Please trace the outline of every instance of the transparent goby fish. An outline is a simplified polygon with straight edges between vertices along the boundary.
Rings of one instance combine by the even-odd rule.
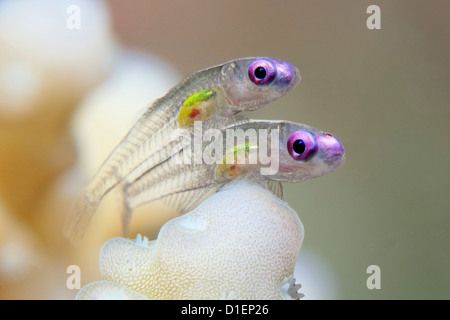
[[[307,125],[288,121],[278,121],[245,119],[224,127],[214,135],[215,139],[207,139],[203,143],[201,149],[194,146],[196,137],[191,137],[178,154],[163,162],[135,180],[124,180],[121,187],[124,204],[122,219],[125,233],[133,210],[143,204],[161,199],[174,208],[181,214],[190,211],[211,194],[229,182],[239,179],[249,179],[265,186],[283,200],[283,190],[281,182],[295,183],[318,177],[328,173],[342,165],[345,159],[344,150],[338,139],[332,135]],[[198,154],[196,148],[201,150],[202,154]]]
[[[68,217],[65,228],[65,234],[71,241],[75,242],[81,239],[99,204],[104,196],[126,178],[136,179],[155,166],[169,158],[175,142],[172,137],[173,131],[180,128],[191,130],[195,121],[202,121],[206,127],[222,128],[232,116],[242,111],[256,110],[290,91],[302,80],[297,68],[287,62],[265,57],[254,57],[234,60],[192,74],[151,105],[106,160],[94,178],[80,193]]]

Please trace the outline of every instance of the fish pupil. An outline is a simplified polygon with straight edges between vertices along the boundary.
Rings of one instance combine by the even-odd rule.
[[[265,78],[266,74],[266,72],[265,68],[264,68],[260,66],[261,67],[257,67],[254,72],[255,77],[259,78],[257,79],[261,79]]]
[[[298,154],[303,154],[306,148],[306,146],[303,140],[299,139],[299,140],[294,141],[293,146],[293,150]]]

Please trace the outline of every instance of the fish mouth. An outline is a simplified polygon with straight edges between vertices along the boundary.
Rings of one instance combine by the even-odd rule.
[[[318,139],[319,148],[324,152],[325,157],[324,162],[333,167],[337,168],[345,162],[345,152],[343,147],[340,141],[334,136],[330,134],[326,133],[326,134],[321,135]]]
[[[286,87],[290,89],[298,85],[302,78],[299,71],[297,67],[288,62],[276,60],[275,62],[278,73],[277,75],[278,79],[278,84],[282,86]]]

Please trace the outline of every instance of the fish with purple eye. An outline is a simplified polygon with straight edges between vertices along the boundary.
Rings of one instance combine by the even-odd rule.
[[[66,227],[66,234],[74,243],[81,239],[100,202],[107,193],[114,188],[120,188],[124,203],[122,218],[125,233],[128,226],[132,211],[142,204],[162,199],[177,209],[179,213],[184,213],[198,205],[207,191],[216,190],[235,179],[248,179],[264,185],[283,200],[283,189],[280,182],[298,182],[318,177],[334,170],[344,162],[344,151],[340,142],[333,136],[306,125],[285,121],[252,120],[250,119],[238,120],[233,116],[242,111],[255,110],[291,91],[302,80],[297,68],[286,62],[271,58],[244,58],[196,72],[187,77],[164,96],[153,103],[107,159],[92,182],[82,190],[71,212]],[[276,149],[280,152],[277,165],[279,169],[275,174],[263,175],[259,172],[263,164],[233,164],[225,163],[216,165],[178,166],[171,161],[174,156],[174,145],[179,141],[171,136],[172,132],[183,128],[192,134],[195,121],[201,121],[204,129],[216,128],[220,130],[250,128],[280,130],[281,137]],[[246,156],[251,152],[259,149],[259,145],[242,145],[226,151],[231,152],[236,156]]]
[[[250,180],[265,186],[283,200],[283,191],[282,182],[295,183],[319,177],[332,171],[342,165],[345,159],[343,146],[336,137],[307,125],[288,121],[243,119],[223,128],[217,139],[222,140],[225,146],[227,139],[227,135],[233,132],[241,130],[245,133],[249,129],[255,130],[257,134],[256,142],[246,142],[222,149],[221,163],[200,163],[187,165],[186,163],[171,161],[173,158],[148,172],[123,190],[124,202],[123,210],[124,220],[128,220],[133,210],[142,205],[157,200],[162,200],[181,214],[189,212],[205,199],[211,191],[216,191],[228,183],[240,179]],[[269,150],[271,164],[261,160],[259,150]],[[263,174],[263,170],[275,164],[278,169],[268,174]],[[249,161],[251,153],[255,155],[254,162]],[[208,142],[204,142],[204,151],[210,146]],[[191,149],[190,154],[195,151]]]
[[[240,112],[259,109],[289,92],[300,82],[301,76],[297,68],[288,62],[268,57],[251,57],[234,60],[192,73],[149,106],[129,132],[111,153],[88,185],[82,189],[69,213],[65,227],[65,234],[73,243],[81,240],[100,203],[107,193],[119,186],[123,187],[132,184],[143,175],[171,157],[174,144],[178,143],[171,137],[174,131],[181,128],[193,130],[194,121],[202,121],[204,128],[221,128],[235,121],[234,116]]]

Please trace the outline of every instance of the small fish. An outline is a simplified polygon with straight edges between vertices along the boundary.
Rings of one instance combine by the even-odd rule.
[[[300,82],[301,78],[297,68],[287,62],[265,57],[255,57],[234,60],[191,74],[166,94],[152,104],[106,160],[92,181],[81,191],[67,219],[65,230],[66,236],[73,242],[80,241],[97,208],[104,196],[126,178],[133,180],[138,178],[153,167],[166,160],[172,155],[173,146],[178,143],[171,138],[171,134],[177,129],[187,129],[191,130],[195,121],[202,121],[206,127],[221,128],[232,119],[234,115],[242,111],[248,111],[257,109],[289,92]]]
[[[175,163],[174,156],[151,170],[134,181],[130,181],[122,187],[125,206],[122,219],[126,231],[132,210],[143,204],[157,200],[163,199],[180,213],[185,213],[191,210],[212,193],[224,185],[237,179],[249,179],[265,186],[283,200],[283,190],[281,182],[299,182],[321,176],[332,171],[342,165],[345,159],[344,150],[339,140],[332,135],[306,125],[287,121],[256,120],[245,119],[222,128],[221,135],[225,146],[228,135],[232,132],[241,129],[245,133],[249,129],[253,129],[257,134],[257,142],[245,142],[224,149],[223,153],[217,158],[222,158],[220,163],[204,164],[197,164]],[[269,150],[271,163],[263,160],[259,152],[264,147],[264,153]],[[273,172],[265,171],[269,174],[262,174],[261,168],[276,168]],[[203,152],[209,147],[204,144]],[[266,140],[263,147],[262,138]],[[249,162],[253,154],[253,162]]]

